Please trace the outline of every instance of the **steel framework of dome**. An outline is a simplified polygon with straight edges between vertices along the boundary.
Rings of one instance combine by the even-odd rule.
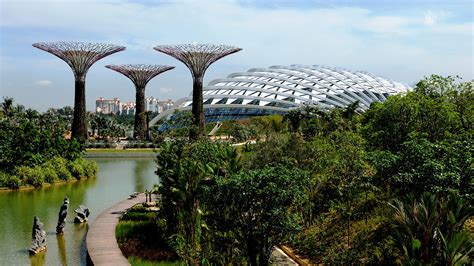
[[[372,102],[383,102],[390,95],[406,92],[411,88],[406,85],[383,78],[364,71],[353,71],[343,68],[334,68],[316,65],[311,66],[301,65],[282,66],[278,65],[267,68],[254,68],[244,72],[232,73],[227,78],[213,80],[203,89],[203,97],[206,121],[213,122],[244,118],[252,116],[275,114],[283,114],[292,109],[306,105],[317,106],[322,109],[337,107],[343,108],[355,102],[359,102],[358,111],[362,112],[370,107]],[[174,108],[157,116],[150,122],[150,126],[177,110],[189,110],[192,105],[192,96],[177,100]]]

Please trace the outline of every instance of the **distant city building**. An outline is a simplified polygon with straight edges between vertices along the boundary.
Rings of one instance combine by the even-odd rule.
[[[124,114],[128,115],[131,114],[135,114],[136,105],[135,102],[120,102],[119,98],[107,99],[101,97],[96,100],[96,113],[109,114]],[[149,111],[157,113],[161,113],[172,109],[174,105],[174,101],[170,99],[164,100],[159,100],[153,97],[149,97],[145,99],[145,103],[146,111]]]
[[[128,102],[126,103],[122,103],[121,106],[121,112],[120,114],[124,115],[124,114],[128,115],[135,114],[136,105],[135,102]]]
[[[101,97],[97,99],[96,100],[96,113],[109,114],[119,114],[120,112],[120,100],[117,98],[109,99],[105,99]]]
[[[158,101],[159,108],[160,108],[158,112],[161,113],[170,110],[174,107],[174,101],[170,99],[166,100],[160,101]]]
[[[153,97],[149,97],[145,99],[146,103],[146,110],[149,111],[154,112],[161,113],[170,109],[174,106],[174,101],[170,99],[165,100],[161,100],[161,101]]]

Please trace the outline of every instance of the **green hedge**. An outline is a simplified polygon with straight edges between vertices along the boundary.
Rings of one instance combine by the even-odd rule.
[[[40,165],[32,167],[28,166],[16,166],[12,174],[0,172],[0,187],[7,187],[13,189],[17,189],[23,186],[33,186],[37,188],[42,187],[44,183],[54,183],[58,181],[68,181],[73,177],[78,179],[95,177],[98,170],[96,163],[92,161],[88,161],[82,158],[77,159],[72,162],[60,157],[55,157]]]

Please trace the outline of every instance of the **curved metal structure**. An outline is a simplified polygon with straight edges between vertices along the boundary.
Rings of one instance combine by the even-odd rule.
[[[174,66],[158,65],[130,64],[126,64],[124,65],[106,65],[105,67],[113,70],[122,74],[128,78],[134,83],[136,91],[136,106],[134,126],[134,138],[139,139],[146,139],[148,133],[146,121],[145,94],[145,88],[147,84],[151,79],[160,74],[171,69],[175,68]]]
[[[85,80],[87,72],[92,65],[99,60],[111,54],[125,50],[125,47],[110,44],[100,43],[70,42],[59,41],[61,42],[38,43],[34,43],[33,46],[34,47],[52,54],[66,62],[71,68],[75,77],[75,90],[74,113],[71,132],[73,138],[80,139],[87,139],[86,114],[85,85]]]
[[[272,114],[283,114],[292,109],[307,105],[317,106],[323,109],[338,107],[343,108],[355,102],[359,102],[358,112],[362,112],[369,108],[372,102],[383,102],[390,95],[406,92],[411,88],[406,85],[362,71],[353,71],[343,68],[334,68],[317,65],[300,65],[282,66],[278,65],[267,68],[254,68],[244,72],[232,73],[227,78],[213,80],[203,89],[204,107],[207,121],[219,121],[242,118],[252,116]],[[177,110],[188,110],[192,104],[192,97],[186,97],[176,101],[175,108],[159,115],[150,122],[150,126]]]
[[[204,128],[205,123],[203,107],[203,78],[206,71],[209,66],[216,61],[226,56],[238,52],[242,48],[226,45],[200,44],[182,44],[180,45],[162,45],[154,47],[155,50],[164,53],[177,59],[186,65],[191,72],[193,80],[193,96],[192,113],[194,117],[194,123],[196,129],[190,131],[190,139],[196,139],[205,135]]]

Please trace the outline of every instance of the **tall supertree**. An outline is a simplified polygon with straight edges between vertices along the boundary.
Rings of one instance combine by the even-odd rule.
[[[126,76],[134,83],[136,91],[136,107],[135,111],[134,134],[134,138],[139,139],[145,139],[147,136],[147,126],[145,104],[145,88],[147,84],[151,79],[160,74],[166,71],[170,70],[174,68],[174,66],[155,65],[131,64],[126,65],[107,65],[106,67],[110,69],[114,70]]]
[[[188,67],[191,72],[193,80],[193,94],[192,113],[194,117],[194,124],[195,128],[190,132],[190,139],[196,139],[205,135],[205,124],[203,106],[203,97],[202,93],[203,89],[203,78],[206,71],[209,66],[216,61],[226,56],[237,52],[241,50],[241,48],[225,45],[199,44],[182,44],[180,45],[161,45],[154,47],[155,50],[164,53],[173,57],[184,63]]]
[[[72,126],[72,138],[79,139],[87,139],[86,112],[85,87],[85,81],[86,75],[89,69],[94,63],[103,58],[114,53],[125,50],[125,47],[101,43],[67,42],[59,41],[61,42],[39,43],[34,43],[33,46],[37,48],[50,53],[58,57],[67,63],[71,68],[74,73],[75,79],[75,89],[74,110]]]

